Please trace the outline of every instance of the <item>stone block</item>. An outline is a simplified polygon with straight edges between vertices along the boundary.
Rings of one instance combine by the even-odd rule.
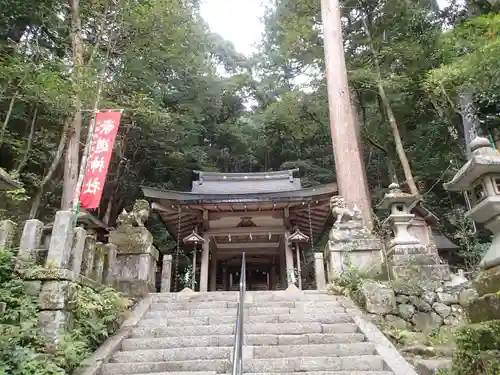
[[[5,249],[14,247],[14,242],[15,236],[17,229],[17,224],[14,222],[10,220],[2,220],[4,221],[0,221],[0,249],[5,248]]]
[[[82,228],[75,228],[74,231],[73,244],[70,259],[71,270],[76,274],[79,275],[81,272],[83,256],[87,234],[86,230]]]
[[[170,292],[171,288],[172,270],[172,255],[165,254],[163,257],[162,271],[161,278],[161,293]]]
[[[433,310],[439,314],[443,319],[447,318],[451,313],[451,307],[442,303],[438,302],[437,302],[432,305]]]
[[[402,304],[398,306],[398,314],[403,318],[407,320],[411,320],[411,319],[416,312],[415,306],[414,306],[410,304]]]
[[[433,310],[432,309],[431,305],[426,302],[422,299],[416,296],[410,296],[409,299],[412,304],[416,307],[418,311],[426,312],[430,312]]]
[[[106,285],[110,285],[110,286],[114,285],[115,281],[117,277],[117,249],[116,245],[109,243],[105,245],[106,251],[106,259],[104,272],[103,281]]]
[[[480,296],[487,294],[494,293],[500,291],[500,265],[489,269],[481,271],[480,273],[474,281],[473,286],[477,291]]]
[[[452,363],[452,359],[443,358],[438,359],[417,359],[415,362],[415,368],[420,375],[438,375],[441,370],[451,369]]]
[[[450,291],[437,292],[438,301],[446,305],[449,305],[458,304],[459,294],[459,292],[450,290]]]
[[[104,270],[105,256],[107,250],[105,244],[98,242],[96,245],[94,259],[93,268],[91,278],[98,283],[102,283]]]
[[[412,317],[412,322],[414,325],[416,330],[421,332],[430,333],[439,329],[439,327],[443,324],[443,320],[437,313],[433,312],[428,313],[422,312],[418,312]]]
[[[394,315],[389,314],[384,317],[384,319],[386,324],[396,329],[403,330],[409,329],[412,325],[410,324],[403,319],[399,317]]]
[[[326,290],[326,286],[325,269],[323,253],[317,252],[315,253],[314,254],[314,267],[315,271],[316,287],[317,290]]]
[[[25,281],[25,291],[27,295],[34,296],[39,296],[42,286],[42,281],[40,280],[28,280],[30,281]]]
[[[41,290],[39,297],[39,305],[42,310],[61,310],[66,309],[69,298],[69,281],[47,281],[43,282]]]
[[[140,254],[150,252],[154,252],[155,249],[153,245],[153,235],[144,227],[121,226],[118,230],[110,233],[109,242],[114,244],[117,246],[119,254]]]
[[[381,284],[371,280],[368,280],[363,283],[361,287],[361,291],[364,297],[366,306],[365,304],[366,311],[370,313],[381,314],[388,314],[396,311],[396,301],[394,291],[393,289],[383,284]]]
[[[67,311],[59,310],[47,310],[39,312],[39,325],[44,335],[47,339],[54,347],[60,344],[64,334],[67,328],[69,320],[69,314]]]
[[[492,320],[500,320],[500,293],[487,294],[478,298],[474,300],[467,306],[465,308],[472,323],[478,323],[487,321]]]
[[[20,241],[19,251],[18,256],[21,261],[25,260],[24,261],[32,259],[36,250],[40,248],[41,244],[42,237],[42,233],[44,225],[41,221],[34,219],[32,220],[27,220],[24,226]]]
[[[120,292],[127,296],[134,298],[135,297],[142,297],[146,295],[155,291],[155,285],[144,281],[134,280],[119,280],[115,282],[115,288]]]
[[[68,211],[58,211],[55,216],[49,250],[47,257],[47,262],[59,268],[70,269],[70,262],[73,245],[75,218],[75,213]]]
[[[350,242],[339,242],[329,241],[327,245],[327,252],[329,255],[329,277],[333,277],[338,276],[346,269],[349,264],[356,266],[362,271],[371,274],[379,274],[382,269],[382,256],[381,252],[382,246],[382,242],[378,239],[368,238],[366,239],[357,239]]]
[[[81,274],[87,277],[91,277],[93,270],[95,253],[96,249],[96,240],[95,235],[87,235],[86,237],[83,255],[82,262],[81,270]]]
[[[451,277],[450,272],[448,265],[441,264],[437,265],[416,265],[411,264],[407,265],[403,265],[393,266],[389,268],[394,279],[422,279],[430,280],[443,281],[450,280]]]

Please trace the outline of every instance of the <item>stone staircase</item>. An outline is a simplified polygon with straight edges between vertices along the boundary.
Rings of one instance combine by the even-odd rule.
[[[301,373],[305,375],[415,375],[410,366],[399,357],[399,353],[375,342],[370,342],[360,328],[356,317],[346,308],[345,299],[316,292],[294,292],[275,291],[271,292],[246,292],[243,361],[245,374],[284,374]],[[205,375],[226,374],[231,372],[231,357],[236,317],[238,292],[211,292],[205,293],[176,293],[154,294],[150,297],[151,304],[117,347],[119,348],[101,368],[100,375],[123,375],[128,374],[157,375],[175,374],[182,375]],[[386,358],[394,359],[394,352],[396,357],[396,365],[388,365]],[[397,363],[402,364],[401,371],[396,370]]]

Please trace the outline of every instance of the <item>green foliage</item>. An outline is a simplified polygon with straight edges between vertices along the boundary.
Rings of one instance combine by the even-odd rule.
[[[467,375],[471,374],[480,375],[495,375],[500,373],[500,321],[496,320],[486,322],[479,324],[467,326],[457,332],[456,339],[457,348],[454,352],[452,369],[448,372],[444,372],[443,375]]]
[[[362,285],[364,281],[368,279],[367,275],[360,271],[358,267],[352,265],[348,265],[344,271],[340,275],[333,278],[328,286],[328,292],[335,294],[340,294],[345,295],[349,297],[359,306],[363,308],[365,305],[365,298],[361,290]]]
[[[54,349],[51,343],[46,341],[38,327],[38,298],[28,294],[26,284],[15,270],[16,259],[14,252],[6,249],[0,249],[0,302],[6,303],[6,312],[0,316],[0,375],[65,375],[70,373],[84,362],[106,338],[116,330],[124,320],[127,309],[127,300],[120,294],[110,288],[104,288],[98,291],[75,283],[71,283],[68,311],[72,314],[71,325],[58,346]]]

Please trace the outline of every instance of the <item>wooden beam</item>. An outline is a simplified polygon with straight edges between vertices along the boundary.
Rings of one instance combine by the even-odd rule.
[[[236,249],[234,248],[242,249],[265,248],[274,248],[279,247],[279,242],[254,242],[248,241],[250,242],[240,243],[236,242],[224,243],[219,243],[216,245],[218,250],[219,249]]]
[[[279,219],[284,217],[283,211],[271,211],[267,210],[265,211],[245,211],[223,212],[208,212],[208,220],[212,221],[219,220],[223,218],[238,217],[236,218],[245,217],[257,217],[270,216],[274,218],[278,218]]]
[[[261,234],[269,234],[267,233],[276,234],[283,234],[286,229],[282,226],[272,226],[268,227],[240,227],[218,228],[208,229],[205,233],[210,236],[219,236],[231,234],[232,235],[241,235],[250,234],[254,235]]]

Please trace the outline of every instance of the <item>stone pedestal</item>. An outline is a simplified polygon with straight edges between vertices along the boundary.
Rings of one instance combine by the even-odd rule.
[[[200,285],[199,292],[207,292],[208,290],[209,263],[210,249],[209,237],[204,238],[205,242],[203,244],[203,248],[201,256],[200,280]]]
[[[167,293],[171,291],[172,268],[172,255],[164,255],[163,258],[162,270],[161,279],[161,286],[160,291],[163,293]]]
[[[410,211],[410,206],[417,200],[416,196],[409,194],[403,192],[396,183],[389,186],[389,191],[381,202],[380,207],[390,210],[389,222],[391,223],[394,237],[389,243],[386,255],[387,265],[387,269],[393,279],[417,279],[421,278],[439,281],[445,281],[450,280],[451,276],[449,268],[447,264],[442,263],[436,248],[430,246],[426,247],[415,237],[410,234],[408,229],[414,216]]]
[[[325,275],[324,258],[322,253],[314,253],[314,266],[315,270],[316,288],[317,290],[322,291],[326,290],[326,280]]]
[[[325,251],[329,261],[328,276],[332,278],[340,276],[349,265],[359,268],[361,271],[375,274],[381,272],[382,258],[381,254],[382,244],[381,240],[375,237],[368,228],[364,226],[361,213],[357,207],[351,209],[347,207],[342,197],[331,197],[330,204],[330,208],[336,220],[333,227],[330,231],[329,238]]]
[[[328,271],[329,277],[337,277],[343,273],[349,265],[357,266],[361,271],[375,274],[380,273],[382,265],[382,259],[381,254],[382,244],[381,240],[374,238],[369,239],[358,239],[347,242],[341,242],[329,241],[327,245],[327,253],[329,256],[329,269]]]
[[[118,271],[117,278],[117,286],[118,290],[130,296],[135,297],[141,296],[155,291],[155,277],[156,263],[159,257],[159,252],[153,245],[153,235],[143,226],[135,227],[130,224],[123,224],[118,226],[117,230],[110,234],[109,241],[117,247],[117,253],[116,266]]]

